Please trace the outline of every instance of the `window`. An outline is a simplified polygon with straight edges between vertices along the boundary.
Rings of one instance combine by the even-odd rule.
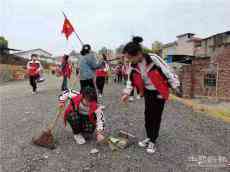
[[[202,42],[195,42],[195,47],[197,48],[202,46],[201,43]]]
[[[213,87],[217,86],[216,85],[216,74],[206,74],[204,78],[204,86]]]
[[[223,36],[221,33],[220,35],[216,35],[214,38],[214,46],[221,46],[223,43]]]

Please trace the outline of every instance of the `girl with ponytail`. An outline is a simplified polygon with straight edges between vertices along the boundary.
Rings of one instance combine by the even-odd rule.
[[[143,49],[141,43],[144,41],[142,37],[136,36],[138,37],[133,37],[132,41],[126,44],[123,50],[123,53],[126,59],[131,63],[129,71],[129,79],[127,83],[126,87],[123,91],[123,94],[121,99],[123,102],[127,101],[129,96],[134,88],[137,88],[139,91],[141,96],[144,96],[145,104],[145,126],[146,130],[147,138],[139,142],[138,145],[145,148],[148,153],[153,153],[157,150],[155,145],[158,137],[161,121],[162,114],[164,107],[165,102],[169,96],[169,89],[170,87],[178,91],[179,83],[176,77],[164,62],[160,60],[158,56],[154,54],[150,55],[143,52]]]

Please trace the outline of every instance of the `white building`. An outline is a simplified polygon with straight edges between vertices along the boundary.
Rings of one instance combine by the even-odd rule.
[[[72,64],[77,65],[78,65],[80,56],[80,53],[77,52],[73,50],[74,51],[72,51],[67,55],[69,55],[69,59]],[[58,55],[60,56],[54,56],[53,59],[55,59],[55,64],[61,64],[62,59],[63,55]]]
[[[34,49],[25,51],[21,51],[13,54],[20,57],[21,57],[25,59],[31,59],[31,55],[34,54],[38,55],[39,60],[45,61],[45,62],[49,63],[53,63],[56,61],[54,60],[56,59],[52,58],[52,54],[42,49],[38,48],[39,49]]]

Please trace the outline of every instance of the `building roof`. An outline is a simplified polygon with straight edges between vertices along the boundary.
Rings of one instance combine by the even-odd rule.
[[[176,38],[182,37],[186,35],[192,35],[192,36],[196,34],[192,33],[183,33],[185,34],[181,34],[175,37],[178,37]]]
[[[219,35],[225,34],[230,35],[230,31],[226,31],[224,32],[215,34],[205,38],[202,40],[210,39],[212,37]]]
[[[194,37],[193,37],[189,40],[188,41],[198,42],[202,41],[202,38]]]
[[[177,43],[176,41],[173,42],[171,42],[163,45],[163,48],[167,48],[178,44]]]
[[[38,49],[33,49],[25,51],[21,51],[13,54],[15,55],[23,53],[26,53],[35,51],[39,50],[45,52],[43,53],[47,53],[50,57],[51,56],[53,55],[47,51],[44,50],[40,48],[36,48]]]

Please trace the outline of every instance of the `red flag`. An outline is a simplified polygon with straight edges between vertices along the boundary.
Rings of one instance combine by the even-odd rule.
[[[64,23],[63,26],[62,33],[64,33],[66,37],[67,41],[68,39],[68,38],[74,31],[74,29],[72,25],[69,20],[65,17]]]

